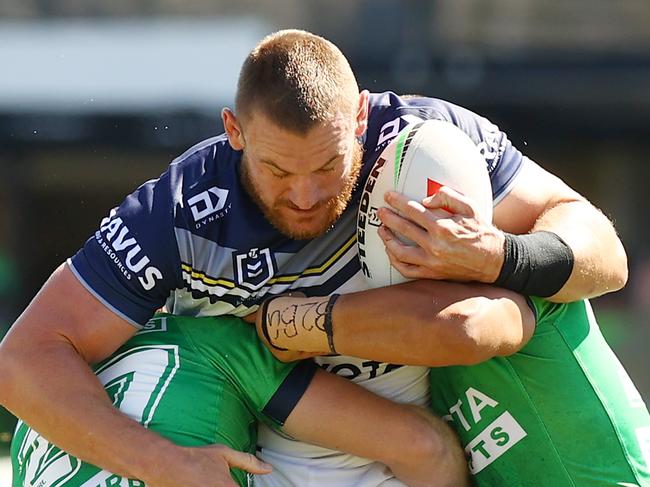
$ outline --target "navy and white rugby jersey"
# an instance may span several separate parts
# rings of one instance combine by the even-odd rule
[[[491,180],[495,203],[506,194],[522,163],[522,155],[495,125],[465,109],[441,100],[421,97],[403,97],[388,92],[371,95],[368,131],[365,135],[362,173],[349,207],[330,232],[310,241],[290,240],[272,227],[240,183],[241,152],[232,150],[224,134],[201,142],[177,158],[160,178],[146,182],[129,196],[102,221],[99,229],[68,262],[74,273],[90,291],[111,309],[135,325],[141,326],[164,304],[171,313],[196,316],[230,314],[242,316],[254,311],[264,296],[299,289],[308,295],[327,295],[336,291],[350,292],[364,288],[356,247],[356,215],[359,198],[371,168],[379,154],[404,126],[418,120],[437,119],[451,122],[468,134],[484,154]]]

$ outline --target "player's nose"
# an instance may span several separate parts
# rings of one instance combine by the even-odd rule
[[[305,176],[305,177],[296,178],[292,183],[289,193],[289,198],[291,202],[296,208],[304,211],[309,210],[317,206],[321,199],[322,191],[314,177]]]

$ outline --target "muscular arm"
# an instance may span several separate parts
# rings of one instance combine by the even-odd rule
[[[621,289],[627,281],[627,260],[625,251],[610,221],[597,209],[584,198],[567,186],[563,181],[534,164],[528,163],[523,168],[516,181],[516,185],[504,199],[494,208],[494,225],[505,231],[516,234],[545,230],[553,232],[560,236],[572,249],[575,259],[573,270],[568,280],[560,290],[548,300],[556,302],[566,302],[593,297]]]
[[[529,161],[525,164],[517,178],[514,187],[495,208],[492,223],[481,218],[470,199],[448,188],[443,188],[436,194],[420,202],[410,201],[406,196],[395,193],[387,193],[386,202],[402,214],[381,207],[378,214],[383,224],[379,231],[392,265],[406,277],[414,279],[433,279],[495,283],[504,263],[504,231],[519,235],[543,230],[555,233],[570,247],[574,258],[573,268],[567,270],[567,280],[552,284],[548,296],[561,286],[548,300],[558,302],[567,302],[596,296],[620,289],[627,281],[627,262],[624,249],[612,225],[605,216],[585,199],[556,177]],[[538,282],[544,279],[546,268],[526,267]],[[416,242],[416,246],[406,245],[395,238],[394,231]],[[440,208],[451,208],[453,213],[441,212]]]
[[[319,370],[287,420],[283,429],[297,439],[332,449],[379,461],[389,466],[396,477],[411,487],[463,487],[469,485],[467,462],[456,436],[447,424],[427,411],[413,406],[399,405],[376,395],[341,377]]]
[[[338,353],[390,363],[414,365],[437,366],[475,364],[499,355],[508,355],[520,349],[533,335],[535,319],[533,313],[523,297],[513,292],[478,284],[465,284],[427,280],[419,280],[395,286],[364,291],[340,296],[332,311],[333,341]],[[308,298],[280,297],[270,302],[265,314],[267,329],[274,353],[279,359],[288,360],[296,357],[292,354],[285,354],[277,348],[321,354],[329,354],[329,346],[323,323],[326,298]],[[262,315],[257,319],[260,336],[264,339]]]
[[[87,364],[99,361],[114,351],[137,330],[120,318],[93,297],[80,283],[66,266],[61,266],[51,277],[11,329],[0,345],[0,400],[3,405],[58,446],[86,461],[118,474],[141,479],[153,486],[190,485],[204,485],[207,478],[216,485],[235,485],[229,475],[223,448],[210,449],[193,449],[176,447],[170,442],[150,432],[115,409],[98,380]],[[242,457],[233,459],[230,464],[248,461],[249,456]],[[259,473],[266,473],[269,469],[260,469]],[[256,466],[244,463],[243,468]]]
[[[126,457],[145,460],[148,447],[135,441],[133,423],[116,412],[103,389],[87,364],[101,360],[129,338],[136,330],[133,326],[121,320],[100,303],[89,296],[67,267],[60,267],[53,275],[11,329],[0,347],[0,366],[3,370],[1,387],[2,403],[15,414],[72,453],[93,463],[106,464],[106,460],[115,461],[108,467],[118,473],[134,473],[138,468],[137,462],[127,464],[119,462],[123,455],[118,453],[121,449],[142,448],[145,454]]]

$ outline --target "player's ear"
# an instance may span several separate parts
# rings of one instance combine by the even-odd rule
[[[243,150],[245,143],[241,127],[233,111],[226,107],[221,112],[221,116],[223,123],[224,129],[231,147],[235,150]]]
[[[359,102],[357,112],[357,116],[356,121],[357,125],[355,131],[355,137],[362,137],[367,130],[369,110],[369,94],[368,90],[362,90],[359,95]]]

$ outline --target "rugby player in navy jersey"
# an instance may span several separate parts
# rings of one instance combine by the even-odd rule
[[[496,126],[473,113],[440,100],[360,92],[345,58],[329,41],[300,31],[282,31],[262,41],[246,60],[240,76],[235,111],[223,110],[226,135],[205,141],[181,155],[159,179],[145,183],[108,216],[82,249],[56,270],[2,342],[0,350],[0,397],[1,403],[63,449],[103,468],[160,485],[227,485],[229,464],[264,473],[267,468],[225,447],[202,449],[178,447],[124,417],[115,409],[87,364],[107,358],[163,305],[173,314],[200,316],[228,314],[243,317],[255,312],[264,299],[296,289],[311,297],[356,292],[353,298],[343,297],[327,311],[335,314],[338,340],[362,356],[385,356],[381,349],[390,349],[391,362],[430,365],[469,363],[518,350],[531,335],[531,312],[518,294],[486,285],[493,284],[560,302],[595,296],[621,288],[628,277],[625,252],[610,222],[584,198],[518,152]],[[354,247],[356,206],[363,183],[382,148],[408,121],[432,118],[446,120],[463,129],[484,152],[495,199],[494,224],[479,220],[463,198],[447,191],[413,206],[398,195],[388,195],[387,203],[418,224],[418,228],[387,208],[379,214],[387,228],[421,239],[423,230],[431,237],[421,247],[405,249],[385,230],[384,235],[391,261],[405,276],[423,279],[394,288],[366,291]],[[350,377],[384,396],[421,404],[428,397],[426,367],[403,367],[347,357],[319,357],[324,368]],[[268,459],[285,464],[289,458],[314,459],[305,446],[288,447],[271,432],[259,435]],[[453,207],[457,215],[443,224],[431,215],[440,207]],[[376,317],[377,303],[391,303],[391,316]],[[414,310],[422,312],[408,329],[389,326],[412,318]],[[303,416],[305,436],[317,443],[318,435]],[[359,336],[375,336],[374,342],[354,343],[354,337]],[[441,280],[475,281],[482,284],[450,284]],[[358,437],[358,447],[349,450],[363,452],[364,437]],[[311,420],[319,417],[317,400]],[[325,433],[337,430],[333,421]]]

